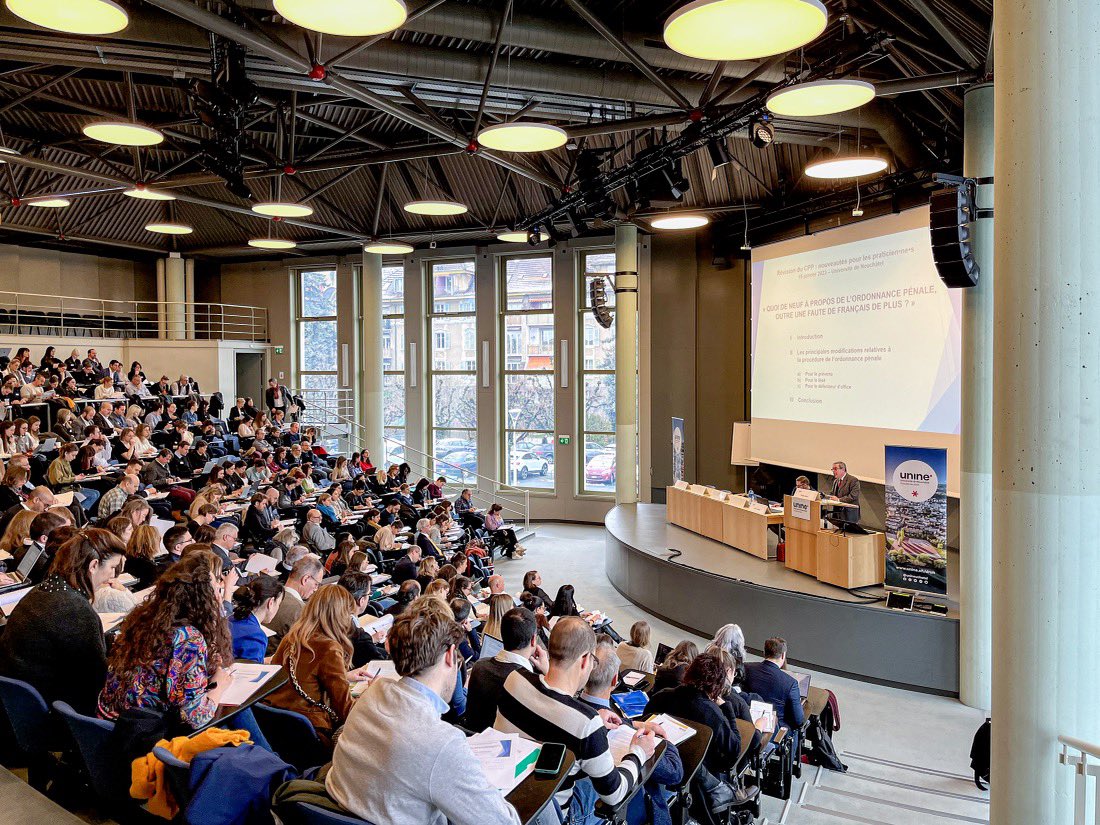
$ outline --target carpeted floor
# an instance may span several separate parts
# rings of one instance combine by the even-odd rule
[[[784,821],[783,803],[766,798],[762,813],[769,821],[811,825],[851,822],[891,825],[925,825],[929,823],[983,823],[988,821],[988,794],[979,792],[969,778],[969,750],[973,734],[985,715],[950,699],[879,686],[826,674],[813,673],[813,684],[833,690],[839,700],[843,725],[833,742],[850,771],[844,775],[808,767],[796,786]],[[561,584],[574,584],[578,604],[587,609],[600,609],[613,618],[618,631],[624,635],[632,622],[645,617],[653,627],[654,647],[659,641],[672,645],[688,637],[701,644],[707,641],[651,616],[622,597],[610,584],[604,573],[604,532],[602,527],[559,524],[539,524],[536,536],[525,543],[528,553],[523,559],[497,561],[497,569],[505,578],[510,592],[519,592],[524,572],[536,568],[543,574],[544,588],[552,597]],[[716,624],[739,619],[733,614],[716,620]]]

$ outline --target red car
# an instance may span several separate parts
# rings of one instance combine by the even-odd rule
[[[602,482],[614,484],[616,477],[616,457],[614,453],[605,453],[594,456],[585,466],[585,480],[589,482]]]

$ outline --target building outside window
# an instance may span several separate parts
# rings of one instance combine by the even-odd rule
[[[555,431],[554,388],[554,324],[551,256],[546,255],[506,257],[501,261],[502,337],[505,342],[502,365],[503,379],[503,438],[501,454],[506,483],[534,489],[554,490],[554,443]]]
[[[428,319],[429,333],[433,346],[430,356],[428,385],[430,420],[428,453],[436,457],[435,474],[445,476],[449,481],[473,484],[478,470],[476,380],[477,358],[476,347],[467,345],[476,343],[476,311],[475,266],[473,259],[434,261],[428,265],[428,303],[433,309]]]
[[[375,462],[398,463],[405,460],[406,419],[405,362],[404,272],[402,264],[382,266],[383,396],[383,424],[386,440],[383,456],[374,458]]]
[[[615,273],[615,254],[609,251],[585,251],[578,255],[578,287],[581,293],[579,326],[583,343],[579,353],[580,379],[579,386],[581,437],[577,446],[580,472],[579,488],[582,492],[609,495],[614,493],[617,472],[615,452],[615,341],[616,325],[604,330],[596,321],[590,311],[589,287],[593,275]],[[615,297],[608,284],[608,303],[613,314]]]
[[[298,271],[298,313],[297,326],[299,359],[297,366],[299,381],[307,406],[302,418],[303,424],[323,429],[338,426],[338,419],[333,415],[338,405],[337,276],[335,268]],[[322,444],[331,451],[338,448],[337,438],[322,438]],[[262,399],[256,400],[262,407]]]

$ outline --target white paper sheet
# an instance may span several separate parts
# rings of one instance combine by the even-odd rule
[[[230,672],[233,677],[233,682],[222,694],[220,701],[222,705],[239,705],[246,701],[252,694],[273,677],[279,669],[279,665],[270,665],[236,662],[230,668]]]

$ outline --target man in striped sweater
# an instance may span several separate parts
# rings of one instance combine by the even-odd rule
[[[567,807],[575,784],[581,778],[588,777],[600,798],[608,805],[616,805],[630,796],[639,783],[644,762],[654,754],[656,742],[652,730],[639,731],[633,738],[629,752],[617,766],[610,751],[604,722],[595,709],[577,699],[576,695],[586,684],[595,661],[596,638],[592,629],[582,618],[561,618],[554,627],[549,640],[549,666],[545,676],[521,670],[511,673],[505,681],[494,727],[502,732],[517,733],[536,741],[563,744],[576,756],[575,764],[555,798],[563,808]]]

